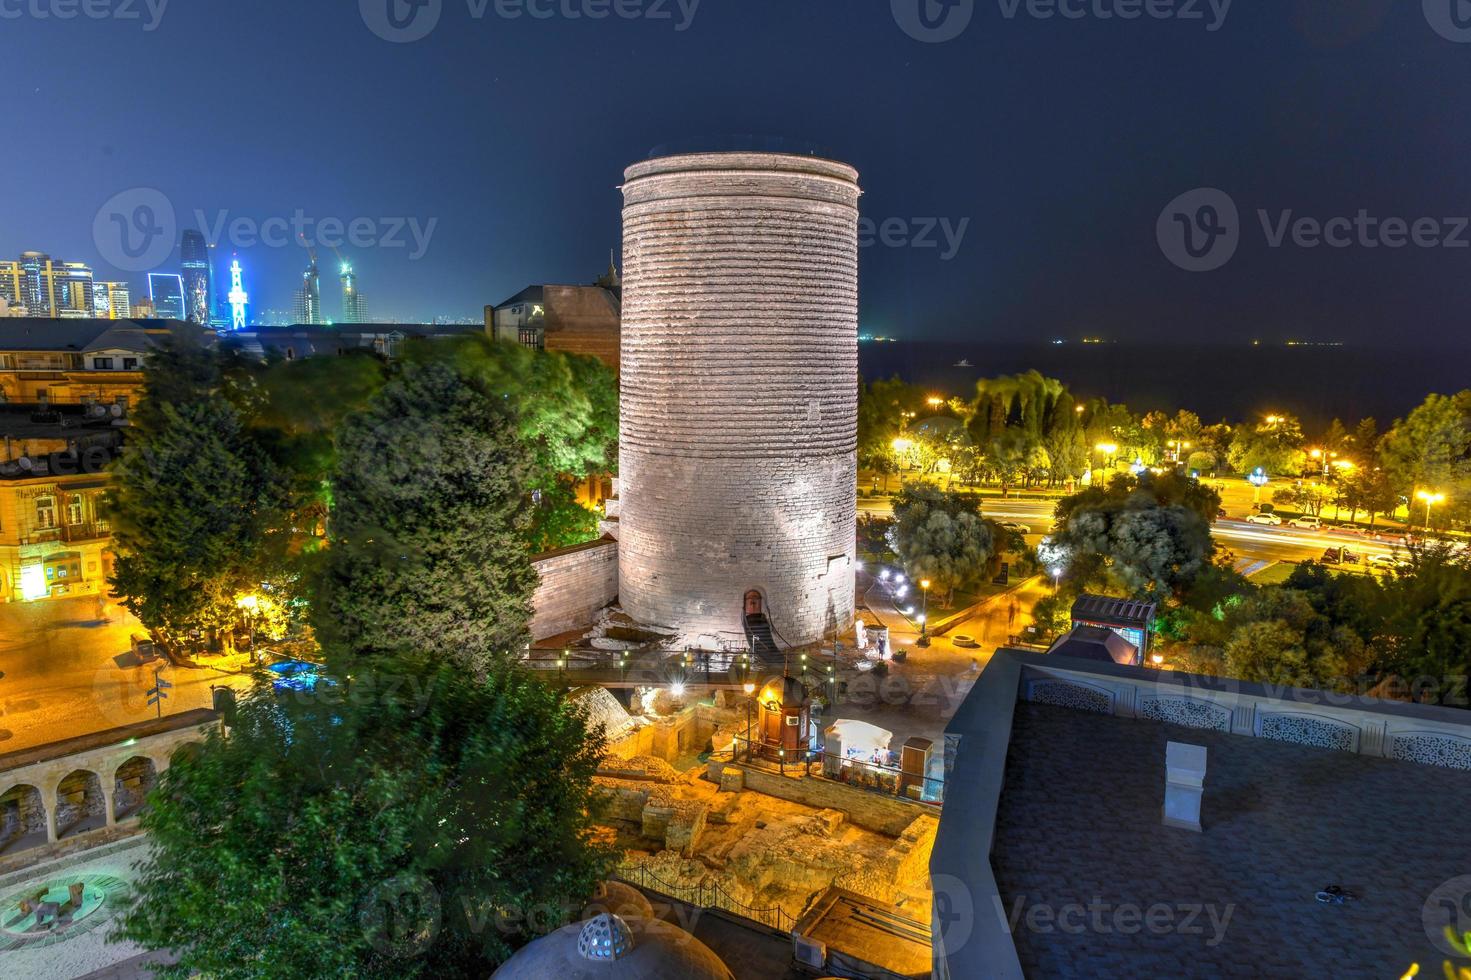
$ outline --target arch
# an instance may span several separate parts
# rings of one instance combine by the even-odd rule
[[[750,589],[745,592],[743,600],[744,616],[765,615],[766,611],[764,597],[759,589]]]
[[[108,813],[101,779],[95,771],[84,769],[73,770],[56,785],[55,822],[58,839],[71,837],[104,827],[108,824]]]
[[[115,772],[113,797],[114,819],[121,820],[137,815],[146,805],[146,795],[157,782],[157,769],[152,759],[144,756],[133,756],[119,766]]]
[[[27,784],[19,784],[9,787],[0,797],[0,855],[45,845],[47,841],[47,824],[44,795],[38,786]]]

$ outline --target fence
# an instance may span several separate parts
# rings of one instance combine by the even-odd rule
[[[759,738],[736,736],[731,747],[732,761],[759,768],[843,784],[856,789],[936,807],[943,806],[944,782],[943,777],[934,777],[905,771],[899,766],[855,756],[839,757],[820,748],[800,748],[784,755],[775,744],[764,744]]]
[[[659,893],[674,900],[705,910],[717,909],[776,930],[783,933],[791,933],[797,919],[779,907],[758,908],[739,901],[720,885],[702,883],[690,885],[669,882],[650,872],[646,866],[624,863],[615,871],[615,877],[639,888]]]

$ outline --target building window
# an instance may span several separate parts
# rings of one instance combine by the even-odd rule
[[[137,370],[138,366],[138,358],[123,358],[122,363],[122,369],[128,371]]]
[[[93,357],[93,366],[94,370],[113,370],[113,358],[109,357]]]
[[[36,516],[37,528],[42,529],[51,529],[57,526],[56,498],[51,496],[42,496],[35,499]]]
[[[78,525],[83,523],[84,519],[84,501],[81,495],[74,494],[67,497],[67,521],[68,525]]]

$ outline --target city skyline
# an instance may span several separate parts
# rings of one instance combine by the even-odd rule
[[[93,243],[93,220],[112,197],[151,188],[172,203],[176,232],[196,226],[225,253],[238,251],[262,308],[288,308],[305,261],[290,231],[269,249],[232,241],[231,223],[309,220],[370,224],[364,240],[402,243],[351,250],[379,318],[471,316],[532,282],[584,282],[619,236],[615,173],[659,147],[724,149],[733,134],[769,134],[756,142],[845,158],[864,172],[861,325],[868,332],[936,340],[1102,335],[1122,340],[1270,337],[1351,342],[1460,343],[1460,310],[1471,304],[1457,217],[1471,215],[1471,179],[1448,167],[1469,138],[1451,100],[1425,102],[1416,93],[1458,91],[1471,76],[1466,50],[1437,33],[1417,5],[1355,0],[1324,13],[1305,4],[1233,5],[1225,22],[1040,18],[979,5],[966,31],[940,44],[915,40],[882,4],[859,12],[754,0],[738,12],[703,4],[691,21],[502,18],[446,8],[439,28],[415,43],[386,43],[352,8],[296,10],[288,33],[270,5],[239,11],[231,29],[243,50],[262,45],[310,62],[335,91],[378,91],[374,100],[301,98],[297,77],[263,77],[246,96],[222,100],[212,86],[179,88],[172,81],[208,70],[213,26],[204,15],[172,10],[152,33],[118,22],[23,21],[32,37],[0,70],[12,88],[52,100],[55,125],[76,118],[54,154],[0,147],[0,160],[21,186],[57,179],[68,195],[17,200],[0,238],[0,255],[41,247],[94,265],[100,278],[124,279]],[[1222,269],[1187,273],[1161,251],[1155,225],[1176,199],[1198,188],[1220,188],[1239,212],[1240,247]],[[148,140],[124,133],[100,138],[80,120],[106,75],[122,73],[139,89],[176,92],[180,110],[152,121]],[[1321,235],[1363,212],[1373,228],[1436,220],[1435,248]],[[546,85],[529,84],[551,57],[596,66]],[[47,53],[70,41],[96,53],[75,72]],[[363,133],[392,133],[367,158],[331,149],[361,146]],[[535,133],[535,151],[504,152],[511,134]],[[411,218],[428,234],[424,252],[406,226]],[[297,150],[306,145],[329,148],[303,163]],[[1302,218],[1320,226],[1318,237],[1297,234]],[[188,148],[160,159],[154,144]]]

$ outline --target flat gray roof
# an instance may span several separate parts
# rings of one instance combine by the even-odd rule
[[[1471,872],[1471,773],[1274,741],[1018,701],[1014,711],[991,860],[1005,914],[1017,917],[1011,933],[1025,974],[1052,978],[1118,976],[1293,976],[1400,977],[1413,961],[1422,964],[1422,975],[1438,975],[1444,955],[1431,944],[1421,912],[1440,886]],[[1173,740],[1207,747],[1208,769],[1202,806],[1203,834],[1162,827],[1166,743]],[[1320,904],[1313,895],[1333,883],[1358,896],[1344,907]],[[1144,926],[1124,909],[1151,910],[1164,928]]]

